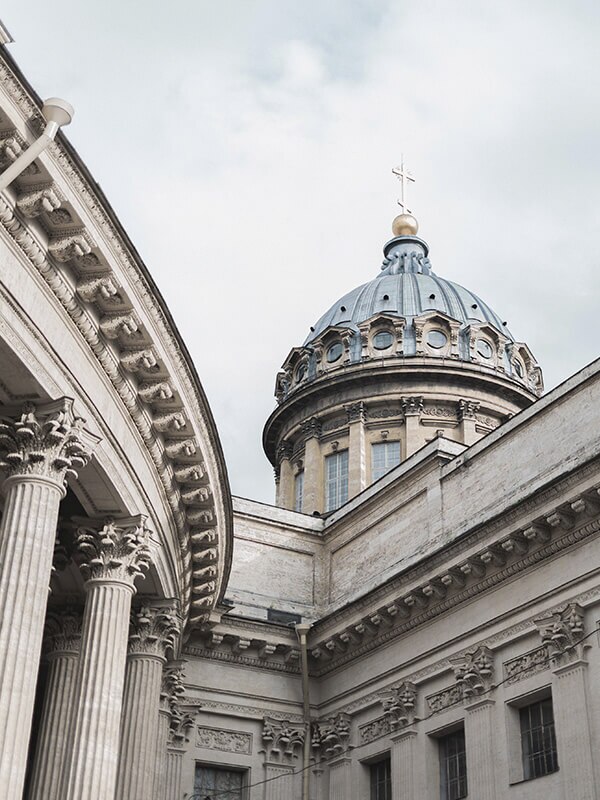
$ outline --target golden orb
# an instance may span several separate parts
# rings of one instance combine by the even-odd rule
[[[392,231],[395,236],[411,235],[413,236],[417,234],[418,230],[418,223],[415,217],[410,214],[401,214],[394,219],[392,225]]]

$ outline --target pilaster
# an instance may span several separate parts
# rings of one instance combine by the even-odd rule
[[[62,770],[66,754],[65,750],[68,738],[68,728],[75,692],[75,685],[81,640],[81,613],[66,610],[49,614],[46,624],[46,657],[48,664],[48,672],[42,713],[33,767],[31,785],[28,796],[29,800],[62,800],[60,793]]]
[[[408,727],[390,737],[393,743],[391,757],[392,796],[398,800],[418,800],[415,770],[415,753],[418,731],[413,727]]]
[[[39,661],[42,643],[60,499],[65,495],[65,480],[87,463],[90,453],[84,441],[93,444],[94,438],[83,431],[83,421],[73,415],[71,399],[65,399],[36,407],[28,405],[17,420],[0,422],[0,467],[8,473],[3,485],[6,499],[0,530],[0,786],[7,797],[21,798],[23,789]]]
[[[414,397],[402,397],[401,401],[404,417],[406,444],[406,459],[414,453],[420,449],[425,443],[420,423],[421,415],[424,406],[422,397],[418,396]]]
[[[174,607],[143,607],[132,614],[124,690],[116,800],[149,800],[153,795],[155,759],[159,735],[159,706],[163,665],[166,660],[167,649],[173,649],[179,623]]]
[[[295,775],[295,767],[301,768],[301,757],[306,733],[304,725],[267,717],[264,719],[262,737],[265,749],[265,785],[264,800],[300,800],[302,782],[300,777]]]
[[[469,793],[481,800],[496,800],[495,759],[495,752],[493,744],[497,733],[494,728],[494,719],[495,701],[488,698],[481,698],[466,706],[465,730],[466,754],[468,769],[468,785]]]
[[[366,465],[366,442],[365,425],[367,414],[366,406],[362,401],[344,406],[348,419],[349,430],[348,477],[348,498],[354,497],[366,488],[367,484]]]
[[[459,431],[460,441],[467,446],[474,444],[480,437],[477,433],[476,428],[476,412],[478,411],[480,404],[479,402],[467,399],[461,399],[458,404],[457,415],[459,423]]]
[[[278,471],[279,473],[277,506],[291,510],[294,510],[294,474],[291,460],[293,447],[291,442],[284,441],[280,445],[277,452]]]
[[[323,511],[323,460],[320,441],[321,429],[321,424],[315,417],[303,423],[303,434],[305,438],[304,471],[303,504],[302,511],[307,514]]]
[[[129,621],[135,578],[147,570],[150,564],[149,535],[144,516],[117,521],[108,521],[103,526],[79,529],[78,546],[84,560],[82,571],[87,579],[85,584],[86,596],[80,664],[77,679],[77,693],[63,786],[63,800],[114,800],[116,785],[119,748],[119,732],[122,706]]]
[[[351,771],[352,763],[352,759],[348,756],[343,756],[330,762],[329,767],[329,800],[354,800],[354,795],[352,789],[352,775]]]

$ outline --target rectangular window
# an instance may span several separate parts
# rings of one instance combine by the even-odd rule
[[[348,450],[343,450],[332,454],[326,457],[325,462],[326,466],[325,473],[326,502],[325,507],[325,511],[331,511],[336,509],[348,501]]]
[[[391,469],[400,463],[400,441],[384,441],[371,444],[371,472],[372,482],[374,482],[383,476]]]
[[[195,776],[194,793],[202,800],[206,798],[217,800],[243,800],[245,796],[244,791],[246,772],[242,770],[236,770],[197,764]]]
[[[370,774],[370,800],[392,800],[391,783],[391,760],[389,756],[369,766]]]
[[[554,720],[552,702],[551,698],[547,698],[519,709],[521,736],[521,747],[523,763],[523,778],[527,781],[556,771],[558,767]]]
[[[294,489],[295,487],[295,499],[294,510],[298,512],[302,511],[303,494],[304,472],[302,471],[296,475]]]
[[[441,800],[459,800],[467,796],[467,781],[465,740],[464,729],[459,729],[439,739],[440,773],[440,790]]]

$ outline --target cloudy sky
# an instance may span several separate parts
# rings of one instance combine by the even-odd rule
[[[16,40],[9,49],[41,96],[62,95],[76,106],[76,117],[67,134],[103,188],[162,291],[195,360],[220,430],[234,493],[269,502],[273,500],[272,472],[261,448],[262,426],[272,407],[275,374],[291,347],[302,343],[310,325],[342,294],[377,274],[396,207],[397,186],[391,172],[403,153],[417,180],[411,200],[436,271],[481,295],[532,349],[544,369],[549,389],[600,355],[600,4],[591,1],[469,0],[169,0],[87,0],[3,0],[1,18]]]

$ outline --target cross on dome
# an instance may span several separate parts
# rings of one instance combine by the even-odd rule
[[[411,214],[412,212],[407,204],[407,194],[408,184],[411,182],[415,182],[415,179],[405,167],[403,153],[401,156],[401,163],[400,167],[395,167],[391,170],[399,179],[401,186],[401,196],[397,201],[398,205],[400,205],[404,214]]]

